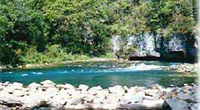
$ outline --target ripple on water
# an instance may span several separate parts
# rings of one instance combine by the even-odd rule
[[[44,74],[41,72],[32,72],[32,74],[39,75]]]
[[[23,74],[20,76],[28,76],[28,74]]]
[[[147,65],[143,63],[142,64],[134,65],[136,64],[131,65],[131,66],[126,68],[126,69],[138,71],[149,70],[162,70],[162,66],[163,67],[165,66],[155,65]]]
[[[58,73],[68,73],[68,71],[61,71]]]

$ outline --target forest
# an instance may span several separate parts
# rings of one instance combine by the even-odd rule
[[[194,38],[195,35],[194,28],[196,20],[195,4],[195,0],[0,0],[0,51],[1,63],[5,65],[11,65],[41,63],[48,63],[80,59],[87,59],[93,57],[111,57],[110,53],[112,45],[110,40],[113,35],[119,35],[126,38],[129,35],[139,35],[148,32],[163,38],[166,39],[170,38],[174,34],[185,35],[189,38]]]

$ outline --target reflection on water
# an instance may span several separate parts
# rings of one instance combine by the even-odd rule
[[[160,84],[164,86],[168,86],[172,84],[175,85],[181,85],[185,83],[192,83],[194,82],[196,78],[194,77],[187,77],[178,75],[176,74],[181,74],[171,71],[166,71],[162,70],[162,67],[167,66],[174,66],[174,63],[173,65],[169,63],[156,62],[132,63],[110,62],[92,62],[88,63],[79,63],[71,65],[72,64],[65,65],[61,65],[57,67],[47,68],[43,68],[23,70],[7,71],[3,71],[0,75],[0,81],[3,82],[9,81],[10,82],[20,82],[25,84],[26,85],[32,82],[40,82],[44,80],[50,79],[56,83],[69,83],[75,86],[77,86],[81,84],[86,84],[90,86],[95,86],[100,85],[103,87],[107,87],[116,85],[133,86],[149,86],[156,83]]]

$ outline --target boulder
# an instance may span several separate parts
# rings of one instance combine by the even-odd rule
[[[42,84],[42,85],[47,87],[51,86],[49,87],[54,86],[56,85],[56,84],[50,80],[46,80],[40,83]]]
[[[164,102],[164,100],[144,100],[143,103],[137,104],[121,104],[120,107],[119,106],[117,110],[168,110],[166,109],[162,109],[162,106]]]
[[[71,99],[67,100],[67,103],[65,104],[70,105],[77,105],[82,103],[82,102],[81,98],[77,97],[72,97]]]
[[[78,89],[82,91],[87,91],[89,87],[89,86],[82,84],[80,85],[79,85]]]
[[[53,97],[57,95],[58,91],[59,90],[55,87],[49,87],[51,88],[47,88],[45,92],[45,94],[49,95],[47,96],[49,97]]]
[[[191,96],[189,93],[185,93],[181,92],[177,94],[177,97],[182,100],[186,100],[195,101],[195,97]]]
[[[92,101],[94,105],[95,104],[104,104],[105,98],[105,96],[101,96],[97,97],[94,97]]]
[[[102,90],[104,89],[100,86],[95,86],[97,87],[93,87],[88,90],[90,91],[95,91]]]
[[[58,84],[57,83],[56,88],[61,89],[65,88],[65,85],[61,84]]]
[[[70,84],[65,84],[64,87],[65,89],[72,90],[77,89],[75,87]]]
[[[53,106],[51,107],[55,107],[59,109],[63,108],[65,104],[67,101],[65,98],[58,96],[54,96],[49,102],[48,100],[48,105]]]
[[[147,88],[141,87],[136,86],[134,87],[129,87],[131,88],[126,91],[129,93],[133,93],[134,94],[141,91],[143,91]]]
[[[0,110],[10,110],[12,109],[4,105],[0,105]]]
[[[109,87],[108,89],[110,92],[110,93],[114,94],[123,95],[125,93],[125,89],[121,86],[119,85],[117,85],[113,87]]]
[[[143,96],[137,95],[132,95],[134,96],[129,96],[127,97],[126,95],[125,99],[126,99],[128,103],[126,104],[128,104],[132,103],[130,104],[142,103],[143,99]]]
[[[12,107],[21,106],[24,104],[19,100],[12,97],[12,98],[3,97],[5,98],[0,98],[0,105],[6,105],[8,107]]]
[[[19,83],[16,83],[15,81],[15,83],[8,85],[6,88],[10,90],[10,92],[13,92],[15,90],[22,90],[23,88],[23,84]]]
[[[200,110],[200,105],[199,107],[200,104],[199,103],[195,103],[197,104],[193,104],[191,107],[191,110]]]
[[[191,110],[189,108],[189,104],[185,101],[175,98],[170,98],[172,99],[166,99],[166,100],[165,104],[166,103],[165,107],[168,106],[172,109],[170,110]]]
[[[25,95],[26,93],[26,91],[22,90],[14,90],[13,95],[17,97],[21,97]]]
[[[95,86],[97,87],[93,87],[88,90],[89,95],[90,94],[94,94],[94,95],[98,93],[98,92],[103,90],[104,89],[100,86]]]
[[[163,103],[164,105],[164,100],[160,99],[156,100],[143,100],[142,105],[147,108],[154,109],[162,109]]]
[[[0,83],[0,90],[1,92],[4,88],[3,83]]]
[[[37,83],[33,82],[34,83],[29,84],[27,88],[34,90],[40,87],[41,87],[41,85]]]
[[[145,91],[145,95],[148,96],[152,97],[153,98],[159,99],[160,98],[162,94],[159,90],[155,89],[149,89]]]
[[[87,106],[86,106],[82,104],[79,104],[75,105],[66,105],[64,106],[64,110],[87,110]]]

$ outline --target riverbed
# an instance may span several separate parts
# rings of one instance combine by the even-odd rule
[[[171,67],[175,67],[181,63],[174,63],[154,61],[130,62],[107,61],[102,62],[84,62],[57,65],[56,67],[40,68],[29,69],[3,70],[0,75],[0,82],[19,82],[27,85],[33,82],[40,82],[46,80],[51,80],[58,84],[63,84],[68,83],[74,85],[72,86],[77,86],[81,84],[85,84],[91,87],[96,86],[101,86],[105,88],[117,85],[128,86],[128,87],[135,86],[143,86],[148,87],[154,84],[159,84],[166,87],[171,86],[169,85],[181,86],[186,83],[190,84],[195,82],[196,78],[194,75],[189,77],[180,72],[178,72],[171,70],[165,70],[162,68]]]

